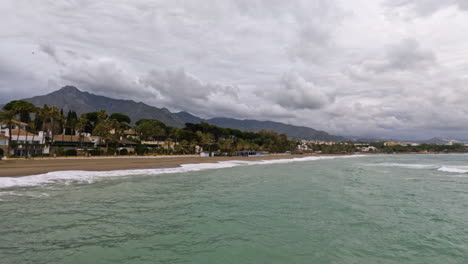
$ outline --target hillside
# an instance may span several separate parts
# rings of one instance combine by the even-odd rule
[[[105,110],[109,113],[126,113],[134,122],[144,118],[149,119],[156,119],[161,121],[170,126],[183,127],[185,122],[165,108],[157,108],[143,103],[130,100],[113,99],[108,97],[95,95],[87,92],[83,92],[72,86],[66,86],[59,90],[46,95],[29,98],[22,100],[30,102],[38,106],[42,106],[46,104],[50,106],[56,106],[63,109],[65,112],[69,110],[75,111],[79,114],[87,112],[92,112],[101,110]]]
[[[290,138],[314,140],[335,141],[343,141],[347,138],[331,135],[323,131],[319,131],[308,127],[290,125],[278,122],[269,121],[247,120],[242,120],[230,118],[222,118],[202,119],[185,112],[180,112],[176,114],[180,117],[179,118],[188,123],[193,123],[206,122],[213,125],[228,128],[232,128],[247,131],[256,132],[263,129],[267,130],[271,130],[288,135]]]
[[[217,126],[255,132],[264,129],[286,134],[289,138],[332,141],[342,141],[347,139],[342,137],[333,135],[307,127],[290,125],[278,122],[269,121],[247,120],[242,120],[224,117],[208,119],[203,119],[186,112],[172,113],[167,109],[154,107],[143,103],[130,100],[113,99],[108,97],[95,95],[87,92],[83,92],[72,86],[67,86],[56,91],[46,95],[23,99],[38,106],[42,106],[46,104],[50,106],[57,106],[65,111],[72,110],[80,114],[87,112],[92,112],[101,110],[105,110],[109,113],[122,113],[126,114],[131,118],[133,122],[143,119],[156,119],[161,121],[170,126],[183,127],[185,123],[195,123],[206,122]]]

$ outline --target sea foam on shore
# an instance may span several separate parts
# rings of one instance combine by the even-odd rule
[[[342,158],[362,157],[359,155],[354,155],[352,156],[323,156],[285,159],[265,160],[247,161],[233,160],[214,163],[183,164],[178,167],[170,168],[142,169],[124,170],[102,171],[58,171],[35,175],[19,177],[4,177],[0,178],[0,188],[26,187],[53,184],[89,183],[92,183],[101,178],[117,177],[137,175],[155,175],[179,173],[206,170],[227,168],[241,166],[258,165],[279,164],[283,163],[300,162],[320,160]]]

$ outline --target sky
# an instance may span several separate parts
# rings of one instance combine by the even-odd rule
[[[206,118],[223,116],[244,119],[270,120],[311,127],[339,135],[382,138],[423,139],[438,137],[468,139],[468,1],[461,0],[186,0],[1,0],[0,8],[0,102],[49,93],[69,84],[85,91],[115,98],[139,101],[158,107],[165,107],[172,111],[185,111]]]

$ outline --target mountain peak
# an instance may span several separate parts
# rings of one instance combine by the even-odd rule
[[[81,93],[81,91],[77,88],[73,86],[66,86],[62,87],[62,88],[58,90],[58,92],[71,93]]]

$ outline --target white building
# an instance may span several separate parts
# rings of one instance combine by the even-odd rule
[[[379,150],[376,147],[372,146],[367,146],[365,147],[361,147],[360,150],[362,152],[376,152]]]
[[[26,131],[28,125],[19,121],[15,121],[12,127],[11,132],[11,151],[10,155],[23,156],[27,153],[32,155],[47,154],[49,153],[49,147],[45,145],[45,137],[43,132],[41,131],[37,134],[32,133]],[[0,123],[0,147],[4,150],[6,156],[10,137],[10,130],[4,125]]]

